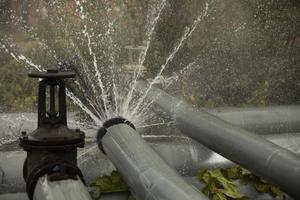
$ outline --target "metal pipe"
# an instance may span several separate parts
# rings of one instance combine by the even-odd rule
[[[258,107],[236,108],[219,108],[206,110],[210,113],[228,122],[247,130],[264,135],[269,134],[283,133],[292,132],[300,132],[300,105],[288,105],[286,106],[278,106]]]
[[[138,199],[149,200],[155,199],[168,200],[181,200],[185,199],[194,200],[207,200],[207,197],[205,196],[195,188],[188,184],[156,154],[156,153],[141,137],[134,129],[127,124],[122,123],[106,127],[107,132],[99,142],[107,155],[114,164],[119,172],[121,173],[126,182],[129,186],[134,197]]]
[[[169,166],[177,171],[181,176],[195,176],[199,169],[205,169],[224,168],[234,166],[236,164],[209,149],[197,142],[187,137],[157,136],[146,135],[142,136],[151,147]],[[26,157],[26,153],[22,151],[11,151],[7,152],[0,152],[0,194],[8,193],[25,192],[25,183],[22,176],[22,166]],[[88,150],[84,150],[79,153],[78,161],[78,165],[87,183],[89,183],[98,176],[105,174],[110,174],[115,168],[108,158],[100,152],[96,146],[94,147],[87,147]],[[266,135],[265,138],[285,148],[286,148],[300,156],[300,133],[286,133],[282,134]]]
[[[39,179],[36,186],[34,191],[33,200],[87,200],[92,200],[86,188],[82,182],[81,181],[79,177],[77,177],[77,180],[69,179],[58,181],[50,181],[46,174],[45,176],[39,178]]]
[[[207,109],[208,112],[228,122],[238,126],[245,129],[261,134],[272,134],[279,133],[296,132],[300,132],[300,105],[288,105],[286,106],[255,107],[239,108],[226,108]],[[13,138],[19,135],[19,130],[30,132],[37,128],[37,117],[35,113],[0,113],[0,142],[6,138]],[[75,125],[77,129],[78,126],[75,119],[76,113],[70,112],[68,115],[68,122],[71,128]],[[87,133],[94,133],[96,130],[83,130]]]
[[[147,98],[156,103],[171,116],[174,117],[176,126],[184,133],[216,152],[232,161],[241,165],[247,168],[256,174],[277,185],[284,191],[296,199],[299,199],[300,195],[300,160],[297,155],[277,145],[268,141],[256,134],[237,127],[210,114],[203,110],[197,109],[169,95],[160,89],[152,87],[152,88],[147,95]],[[147,83],[140,81],[137,85],[136,89],[140,92],[146,91],[148,87]]]
[[[3,200],[29,200],[29,199],[26,193],[6,193],[8,194],[4,194],[0,195],[0,199]],[[102,194],[99,200],[128,200],[128,194],[120,193],[113,193],[109,194]],[[271,199],[265,199],[268,200],[273,200]],[[288,198],[287,200],[289,200]]]
[[[23,166],[26,156],[26,152],[22,151],[13,151],[11,152],[1,152],[0,157],[0,166],[2,173],[1,179],[0,182],[0,194],[7,193],[25,192],[26,190],[26,184],[23,178]]]
[[[249,199],[254,200],[272,200],[277,199],[279,198],[275,198],[268,194],[264,193],[260,193],[255,190],[251,184],[247,184],[247,185],[236,182],[238,186],[238,191],[243,194]],[[120,193],[113,193],[109,194],[102,194],[99,200],[128,200],[128,194]],[[6,194],[0,195],[0,199],[3,200],[29,200],[26,193],[17,193],[15,194]],[[198,177],[193,176],[191,177],[184,177],[185,180],[189,183],[193,185],[198,188],[202,188],[206,185],[201,182],[200,183]],[[293,200],[288,196],[286,196],[285,200]]]

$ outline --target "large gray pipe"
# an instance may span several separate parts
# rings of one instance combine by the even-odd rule
[[[258,107],[236,108],[218,108],[210,110],[206,110],[210,113],[230,123],[240,127],[247,130],[257,133],[265,135],[266,134],[270,134],[292,132],[300,132],[300,105],[289,105],[287,106],[278,106]]]
[[[145,141],[141,137],[132,127],[124,123],[116,124],[109,127],[105,127],[107,131],[103,138],[99,141],[105,152],[121,174],[129,186],[134,197],[145,200],[181,200],[185,199],[194,200],[207,200],[207,197],[205,196],[194,187],[187,183],[172,169],[167,165]]]
[[[273,198],[270,194],[264,193],[260,193],[255,190],[251,184],[247,184],[247,185],[236,182],[238,186],[238,191],[243,194],[251,200],[278,200],[278,198]],[[99,200],[128,200],[128,193],[111,193],[109,194],[103,194]],[[0,195],[0,199],[3,200],[29,200],[26,193],[15,193],[13,194],[6,194]],[[192,176],[194,177],[185,177],[184,179],[189,183],[193,185],[198,188],[202,188],[206,185],[201,182],[200,183],[198,177]],[[286,196],[285,200],[292,200],[290,197]]]
[[[214,116],[200,109],[199,110],[171,96],[159,89],[153,87],[147,95],[147,98],[157,104],[171,116],[174,117],[176,126],[186,134],[214,151],[236,163],[237,163],[243,166],[276,185],[280,186],[280,188],[296,199],[300,199],[300,160],[298,156],[291,152],[279,146],[274,144],[255,134],[237,127]],[[148,86],[144,81],[140,81],[137,85],[137,90],[142,93],[147,90]]]
[[[178,137],[170,136],[165,136],[155,137],[148,135],[143,136],[143,137],[159,156],[172,168],[176,170],[181,176],[195,176],[199,169],[209,169],[230,167],[236,164],[214,152],[197,142],[189,138],[182,136]],[[0,152],[0,194],[8,193],[25,192],[25,183],[22,174],[22,167],[27,154],[23,151],[10,151],[6,152]],[[99,151],[96,146],[89,147],[87,146],[85,150],[79,152],[78,165],[84,176],[87,183],[89,183],[97,177],[106,174],[110,174],[115,168],[108,158]],[[288,133],[284,134],[265,135],[265,138],[272,142],[290,150],[300,156],[300,133]]]
[[[248,130],[261,134],[269,134],[295,132],[300,132],[300,105],[288,105],[286,106],[255,107],[239,108],[224,108],[208,109],[207,111],[228,122]],[[31,132],[37,128],[36,125],[37,117],[36,113],[0,113],[0,151],[1,149],[1,144],[11,141],[18,138],[20,134],[20,130],[24,131]],[[68,114],[68,126],[75,128],[81,126],[76,121],[76,113],[72,112]],[[82,127],[87,136],[94,136],[95,130]]]
[[[0,200],[29,200],[27,193],[9,193],[7,194],[0,194]],[[102,194],[99,200],[128,200],[128,194],[126,193],[112,193],[108,194]],[[273,198],[269,198],[267,199],[263,199],[266,200],[273,200]],[[256,200],[260,200],[262,199],[258,199]],[[291,199],[287,199],[285,200],[289,200]],[[56,200],[58,200],[57,198]],[[73,200],[72,198],[71,200]]]

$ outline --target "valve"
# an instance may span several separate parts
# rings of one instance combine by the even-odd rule
[[[40,79],[38,94],[38,128],[29,134],[23,132],[20,138],[19,145],[28,153],[23,168],[23,176],[26,183],[26,190],[30,199],[33,199],[34,189],[39,178],[47,174],[51,182],[54,181],[69,179],[77,179],[79,176],[84,182],[82,174],[77,165],[77,148],[84,148],[85,133],[78,129],[73,130],[68,128],[67,123],[66,96],[66,90],[65,83],[63,79],[76,77],[74,72],[60,72],[57,70],[48,70],[44,72],[29,73],[29,77]]]

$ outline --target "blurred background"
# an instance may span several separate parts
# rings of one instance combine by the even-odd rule
[[[99,67],[105,70],[111,61],[111,54],[115,66],[120,67],[133,61],[130,55],[133,47],[145,48],[149,41],[149,48],[142,65],[147,69],[144,78],[149,79],[154,78],[185,34],[192,29],[196,20],[195,29],[182,43],[172,59],[168,61],[165,69],[162,74],[162,78],[166,81],[174,79],[173,84],[166,90],[197,106],[206,107],[232,106],[298,104],[300,99],[300,2],[296,0],[229,0],[225,1],[219,0],[208,1],[198,0],[169,0],[165,2],[158,0],[124,0],[80,1],[68,0],[64,1],[34,0],[0,0],[0,112],[31,112],[36,110],[36,82],[26,76],[31,66],[28,61],[46,68],[57,66],[59,62],[68,61],[82,66],[81,58],[88,65],[92,65],[92,56],[88,53],[87,40],[83,39],[85,34],[84,30],[90,34],[92,40],[91,44],[97,57]],[[205,16],[198,21],[199,16],[203,15],[206,4],[208,7]],[[79,109],[73,104],[72,109]],[[27,57],[26,61],[19,56]]]

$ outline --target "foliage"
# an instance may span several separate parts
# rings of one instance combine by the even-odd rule
[[[0,112],[10,112],[29,111],[33,111],[36,106],[36,90],[37,86],[36,81],[32,80],[27,76],[27,72],[25,68],[15,61],[9,58],[0,55],[0,60],[5,61],[3,65],[0,64],[0,103],[1,101],[0,108]]]
[[[251,172],[243,168],[238,166],[239,167],[234,167],[225,169],[203,170],[199,170],[198,176],[199,180],[206,184],[202,191],[205,194],[212,200],[247,200],[248,198],[238,192],[236,182],[239,181],[243,184],[252,184],[256,191],[260,193],[268,193],[274,197],[282,197],[282,199],[286,199],[282,191],[277,187],[267,182],[261,178],[255,175]]]
[[[251,172],[241,167],[235,167],[225,170],[223,168],[223,173],[225,173],[229,179],[234,180],[240,179],[243,184],[247,184],[251,183],[253,185],[257,192],[264,193],[268,193],[272,195],[274,197],[283,197],[281,198],[285,199],[285,197],[283,193],[280,189],[279,187],[273,185],[261,178],[255,175]]]
[[[117,192],[129,192],[129,189],[127,185],[124,181],[121,176],[117,171],[113,171],[110,176],[101,176],[96,178],[90,185],[93,189],[91,193],[92,197],[95,199],[96,199],[100,198],[101,194]]]
[[[203,193],[213,200],[234,200],[232,199],[239,200],[247,200],[248,198],[241,194],[237,191],[237,185],[231,181],[231,180],[224,176],[220,169],[215,169],[217,170],[210,170],[212,171],[206,170],[202,170],[198,173],[198,177],[200,181],[204,182],[206,185],[202,190]]]
[[[0,112],[34,112],[37,110],[38,80],[34,79],[28,77],[28,70],[20,63],[19,63],[7,54],[2,52],[0,48],[0,92],[1,90],[0,97]],[[78,110],[77,106],[75,106],[73,102],[68,99],[67,102],[67,106],[69,111]]]
[[[224,169],[220,168],[221,169],[208,170],[206,169],[198,171],[197,178],[206,185],[201,189],[203,193],[207,196],[212,200],[249,200],[246,196],[238,192],[238,187],[237,182],[245,185],[250,184],[255,188],[257,192],[262,193],[267,193],[275,197],[280,197],[285,200],[285,194],[277,187],[269,183],[263,179],[255,175],[251,172],[244,168],[238,166]],[[130,194],[130,190],[119,172],[113,171],[110,176],[100,176],[95,179],[90,185],[92,187],[91,196],[96,200],[100,198],[101,194],[119,192],[128,192],[129,194],[128,200],[135,200]]]

